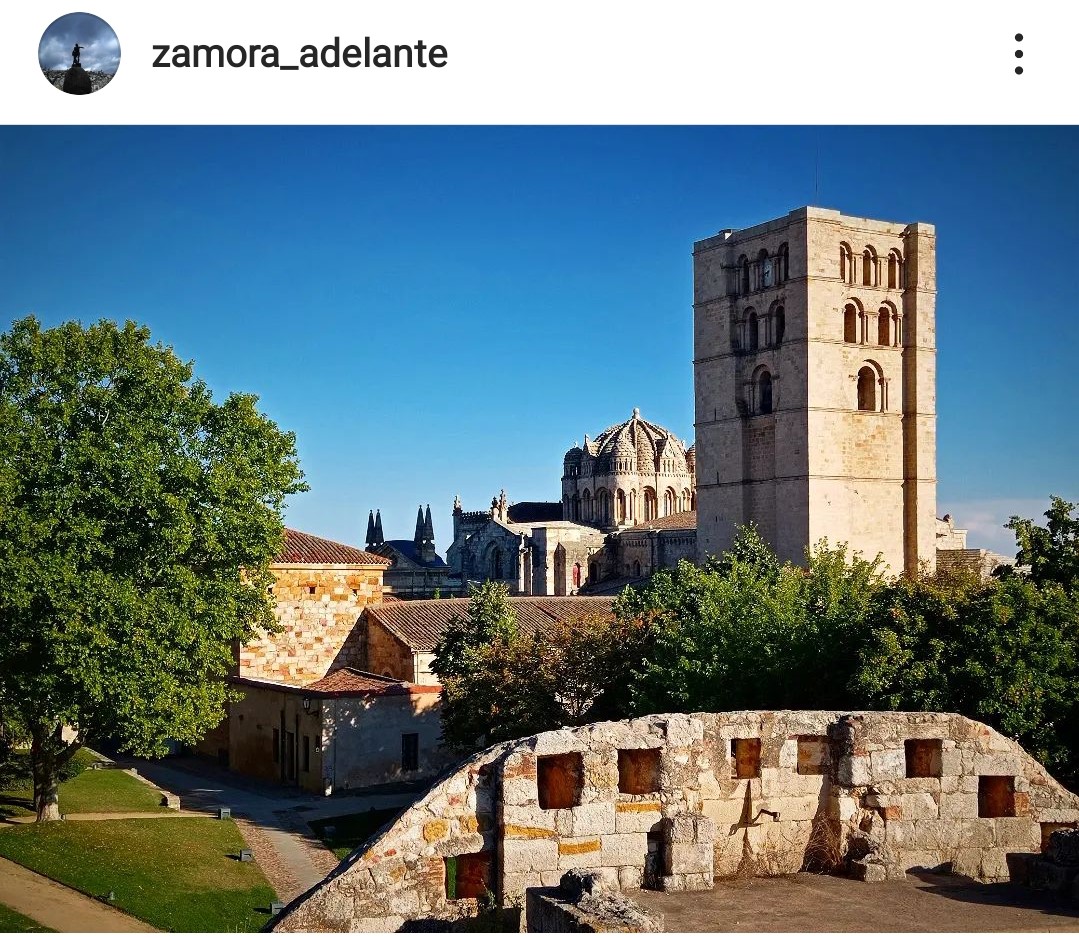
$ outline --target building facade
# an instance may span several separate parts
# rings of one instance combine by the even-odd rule
[[[871,557],[881,553],[891,575],[934,567],[936,558],[935,397],[935,231],[932,225],[893,223],[849,216],[822,208],[800,208],[781,218],[738,231],[726,230],[694,245],[694,360],[699,560],[728,549],[739,525],[754,522],[782,559],[802,563],[806,548],[825,537]]]

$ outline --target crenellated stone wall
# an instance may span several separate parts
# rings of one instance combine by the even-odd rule
[[[291,905],[273,925],[276,931],[393,931],[410,922],[440,923],[474,914],[487,892],[504,903],[520,903],[529,887],[554,887],[571,867],[593,873],[607,889],[648,888],[670,891],[711,889],[714,877],[734,874],[775,875],[801,870],[844,871],[868,881],[902,876],[912,867],[941,867],[988,882],[1008,879],[1008,853],[1039,850],[1045,830],[1079,823],[1079,798],[1063,789],[1019,746],[983,724],[952,714],[873,712],[849,714],[824,711],[749,711],[729,713],[669,714],[553,731],[491,748],[467,760],[314,889]]]

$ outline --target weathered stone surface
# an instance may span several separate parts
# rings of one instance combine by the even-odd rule
[[[383,922],[388,929],[412,918],[448,920],[475,912],[475,901],[446,899],[447,858],[486,851],[492,856],[493,891],[507,903],[534,887],[552,887],[562,871],[584,867],[608,889],[635,888],[642,883],[647,865],[656,887],[665,890],[709,889],[714,875],[777,875],[795,872],[812,859],[816,869],[849,868],[853,875],[871,880],[902,877],[908,868],[952,865],[954,872],[990,882],[1009,878],[1009,856],[1039,849],[1043,825],[1079,823],[1079,799],[1064,790],[1011,741],[965,718],[940,714],[801,712],[741,713],[668,715],[559,731],[491,748],[446,777],[370,845],[284,914],[274,926],[280,931],[348,930]],[[547,756],[576,751],[597,787],[585,786],[578,806],[542,811],[535,800],[534,755],[541,750]],[[1029,817],[979,817],[977,759],[1006,757],[1022,771],[1010,778],[1016,795],[1029,795]],[[660,790],[651,796],[629,795],[617,791],[618,748],[660,748]],[[916,778],[894,775],[896,753],[903,753],[905,739],[942,739],[942,763],[963,767],[962,775]],[[728,753],[731,738],[761,739],[761,778],[731,780]],[[831,739],[829,774],[798,774],[797,741],[800,736]],[[841,784],[844,764],[853,760],[887,769],[887,776],[862,785]],[[701,778],[712,776],[703,799]],[[668,745],[673,728],[680,745]]]

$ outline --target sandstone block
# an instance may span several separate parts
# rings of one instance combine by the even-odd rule
[[[713,867],[713,850],[710,844],[682,844],[676,843],[669,846],[670,863],[670,870],[672,874],[706,873],[711,874]]]
[[[661,814],[658,810],[625,812],[619,810],[615,815],[615,833],[648,833],[661,819]]]
[[[930,793],[925,792],[900,795],[900,801],[903,817],[910,820],[937,818],[941,815],[937,802]]]
[[[1041,841],[1041,833],[1039,824],[1026,817],[992,818],[994,830],[994,842],[995,846],[1011,850],[1018,850],[1035,851],[1039,849]]]
[[[618,874],[619,887],[623,890],[638,889],[642,887],[643,871],[639,867],[619,867]]]
[[[627,833],[623,834],[606,834],[601,838],[602,848],[598,865],[603,867],[642,866],[647,852],[647,836],[642,833]]]
[[[959,793],[961,794],[942,794],[941,796],[939,816],[943,819],[974,819],[978,817],[978,803],[977,794]]]
[[[552,840],[505,840],[503,844],[503,872],[509,874],[548,871],[559,869],[558,844]]]
[[[576,837],[613,833],[616,828],[616,811],[615,804],[610,802],[601,802],[578,806],[568,811],[570,819],[570,835]]]

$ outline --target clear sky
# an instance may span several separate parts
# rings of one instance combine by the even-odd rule
[[[250,390],[279,425],[294,430],[311,492],[292,499],[286,521],[297,528],[363,546],[368,509],[381,508],[387,538],[411,537],[418,503],[431,504],[439,550],[450,542],[452,498],[459,493],[467,509],[483,509],[503,486],[512,501],[559,499],[562,454],[571,444],[629,417],[633,408],[690,441],[693,437],[691,243],[725,228],[743,228],[809,203],[890,221],[935,223],[938,236],[938,512],[971,529],[971,546],[1011,547],[1002,523],[1010,514],[1039,515],[1052,492],[1079,501],[1079,419],[1075,405],[1079,318],[1074,306],[1079,234],[1079,129],[1049,128],[22,128],[0,127],[0,314],[3,325],[32,311],[49,326],[65,320],[135,319],[190,361],[218,394]]]

